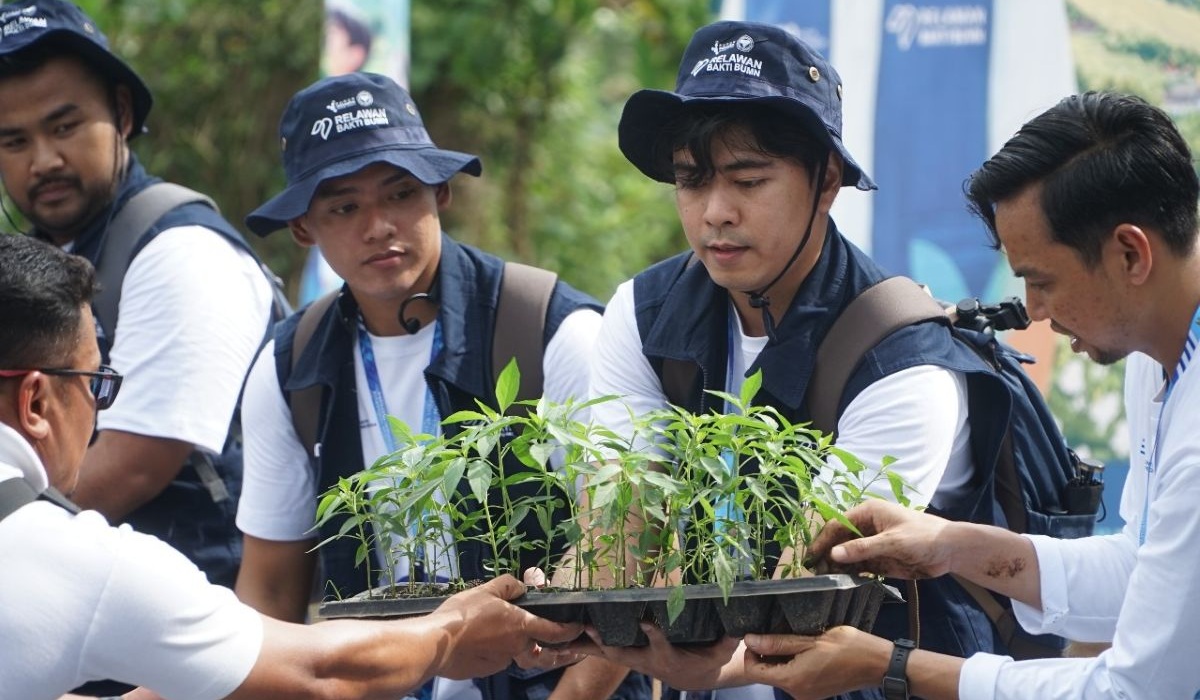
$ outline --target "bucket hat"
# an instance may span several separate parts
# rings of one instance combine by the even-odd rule
[[[437,148],[425,128],[419,112],[407,91],[388,76],[360,72],[325,78],[297,93],[286,106],[280,125],[281,149],[287,187],[247,216],[246,225],[256,234],[265,236],[305,213],[318,186],[325,180],[354,173],[373,163],[387,163],[405,170],[427,186],[444,183],[461,171],[478,177],[482,165],[476,156]]]
[[[127,86],[132,96],[132,126],[130,138],[143,133],[146,118],[152,106],[152,94],[139,76],[110,50],[108,40],[91,19],[72,3],[59,0],[25,0],[27,1],[0,5],[0,59],[35,46],[62,49],[64,53],[74,54],[113,83]]]
[[[795,116],[801,125],[842,157],[845,163],[842,185],[853,185],[863,191],[877,188],[849,153],[842,141],[842,82],[837,72],[823,57],[789,31],[775,25],[747,22],[721,21],[702,27],[693,35],[680,64],[675,91],[644,89],[632,94],[624,108],[618,129],[619,145],[626,158],[650,178],[667,183],[676,181],[668,153],[663,153],[660,141],[663,129],[687,107],[706,104],[758,104]]]

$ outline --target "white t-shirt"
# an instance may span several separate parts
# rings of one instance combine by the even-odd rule
[[[971,472],[966,383],[964,375],[935,366],[921,365],[895,373],[868,386],[851,401],[837,423],[837,445],[877,470],[885,455],[897,458],[890,468],[902,476],[914,490],[909,496],[914,504],[939,503],[939,499],[952,497],[967,486]],[[630,415],[641,415],[668,405],[661,383],[644,354],[636,322],[632,280],[621,284],[606,309],[595,347],[590,392],[592,398],[614,394],[623,400],[597,404],[592,410],[593,421],[627,437],[633,433]],[[731,375],[736,381],[726,390],[737,396],[745,373],[766,344],[766,338],[745,336],[739,325]],[[892,493],[884,479],[874,491],[888,498]]]
[[[272,343],[261,353],[250,374],[243,403],[245,438],[243,490],[237,514],[237,525],[245,534],[272,541],[299,541],[313,536],[317,498],[316,484],[303,447],[294,430],[286,400],[278,384]],[[429,364],[435,329],[431,323],[414,335],[387,337],[370,336],[388,413],[402,420],[418,432],[422,432],[426,393],[424,370]],[[547,345],[543,358],[544,390],[548,400],[563,401],[570,397],[581,399],[586,395],[592,343],[600,324],[600,315],[589,309],[580,309],[567,316]],[[387,453],[363,368],[357,340],[353,349],[364,466],[368,466]],[[442,575],[453,574],[453,557],[447,554]],[[397,576],[407,571],[407,562],[402,558],[395,560]]]
[[[94,510],[74,515],[48,502],[33,502],[0,521],[0,561],[4,562],[0,599],[0,696],[24,700],[51,700],[88,681],[109,678],[146,687],[175,700],[213,700],[226,697],[245,681],[258,657],[263,641],[262,616],[238,601],[230,590],[209,584],[203,574],[182,555],[158,539],[134,532],[127,526],[113,528]],[[30,445],[11,429],[0,424],[0,481],[21,477],[36,487],[45,484],[45,473]]]
[[[1015,662],[1005,657],[977,653],[965,663],[958,688],[963,700],[1034,698],[1125,698],[1132,700],[1200,697],[1200,610],[1195,603],[1200,596],[1200,426],[1200,371],[1195,360],[1183,371],[1165,404],[1162,396],[1165,384],[1162,366],[1144,354],[1134,352],[1127,360],[1125,375],[1125,406],[1133,452],[1119,510],[1126,525],[1120,533],[1070,540],[1030,537],[1037,551],[1043,610],[1013,603],[1020,624],[1032,633],[1052,633],[1084,641],[1111,641],[1113,647],[1095,658]],[[1145,468],[1159,440],[1153,474]],[[1139,545],[1143,521],[1146,525],[1144,543]]]
[[[244,378],[266,333],[272,298],[271,288],[252,256],[203,226],[180,226],[163,231],[142,249],[130,264],[123,282],[115,344],[110,351],[110,364],[125,377],[117,402],[98,415],[98,428],[183,441],[220,454]]]

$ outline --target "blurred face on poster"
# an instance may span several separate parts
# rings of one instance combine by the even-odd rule
[[[326,11],[325,28],[325,40],[323,56],[323,73],[328,76],[339,75],[361,70],[369,58],[372,40],[371,30],[366,22],[344,9],[332,7]]]

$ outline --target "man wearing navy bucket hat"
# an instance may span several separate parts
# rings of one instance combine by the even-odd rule
[[[252,370],[246,389],[246,481],[237,521],[245,536],[245,556],[236,591],[243,599],[265,613],[286,620],[303,621],[315,584],[326,595],[346,596],[407,576],[487,578],[478,544],[461,541],[428,572],[402,558],[391,572],[356,564],[356,546],[343,538],[312,552],[316,542],[338,532],[339,522],[313,532],[318,495],[398,447],[385,417],[392,414],[423,434],[438,434],[441,420],[459,410],[477,410],[476,401],[493,405],[497,371],[516,356],[526,398],[544,395],[556,401],[586,396],[592,345],[601,305],[545,271],[511,264],[443,234],[439,214],[451,204],[451,179],[460,172],[478,176],[482,166],[475,156],[436,147],[408,93],[387,76],[353,73],[324,79],[297,93],[284,110],[279,133],[287,188],[246,217],[249,228],[262,236],[285,227],[301,246],[316,246],[345,283],[343,288],[316,301],[283,324]],[[544,697],[562,673],[513,670],[463,685],[440,680],[429,691],[440,697]],[[629,697],[649,692],[644,677],[631,674]],[[515,339],[527,347],[508,353]]]
[[[32,225],[31,234],[86,258],[97,267],[102,289],[94,303],[103,360],[127,377],[122,403],[99,415],[94,443],[89,447],[74,498],[81,505],[167,541],[194,561],[213,582],[232,588],[239,562],[241,538],[233,521],[242,470],[236,408],[245,376],[268,331],[272,307],[272,281],[240,233],[223,218],[206,197],[147,175],[127,143],[144,132],[153,98],[138,74],[110,51],[106,37],[76,5],[58,0],[25,0],[0,6],[0,177],[11,201]]]
[[[805,394],[814,378],[815,351],[851,300],[889,275],[842,235],[829,212],[844,185],[868,192],[876,186],[851,155],[842,138],[843,84],[836,70],[806,44],[780,26],[721,21],[698,30],[684,53],[674,91],[640,90],[627,101],[619,126],[619,146],[631,163],[653,180],[674,184],[678,213],[691,250],[650,267],[619,287],[604,314],[593,366],[592,396],[620,395],[625,401],[595,406],[593,420],[624,435],[631,435],[631,417],[672,403],[694,411],[727,410],[709,392],[739,393],[744,377],[761,370],[763,383],[755,402],[772,405],[797,424],[813,419]],[[851,372],[836,415],[836,443],[875,470],[892,456],[891,470],[905,478],[915,504],[944,507],[968,496],[972,459],[967,413],[967,373],[982,368],[977,357],[936,321],[905,326],[878,343]],[[962,592],[956,597],[935,586],[923,587],[919,611],[922,646],[963,655],[994,648],[988,618]],[[910,636],[905,606],[883,606],[875,632],[890,639]],[[717,691],[720,698],[771,695],[765,685]],[[893,498],[884,478],[878,495]]]

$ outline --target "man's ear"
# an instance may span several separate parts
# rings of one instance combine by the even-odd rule
[[[117,129],[125,139],[131,138],[133,127],[133,110],[131,93],[127,86],[122,84],[116,86],[114,93],[114,117]]]
[[[304,217],[299,217],[288,222],[288,226],[294,241],[302,247],[311,247],[316,245],[316,241],[308,231],[305,222]]]
[[[444,182],[436,186],[435,193],[436,200],[439,212],[448,208],[452,201],[452,194],[449,182]]]
[[[1153,266],[1153,251],[1149,235],[1141,228],[1132,224],[1120,224],[1113,231],[1108,245],[1115,249],[1120,268],[1120,274],[1128,280],[1130,284],[1139,286],[1145,283],[1149,277]]]
[[[11,411],[15,423],[14,427],[33,443],[44,440],[51,434],[51,424],[48,417],[52,388],[49,376],[35,371],[22,377],[15,387],[6,407],[6,413]]]
[[[840,154],[830,149],[828,156],[823,180],[820,184],[821,192],[818,209],[822,213],[828,213],[832,206],[842,186],[844,164]],[[813,173],[814,178],[817,173]]]

